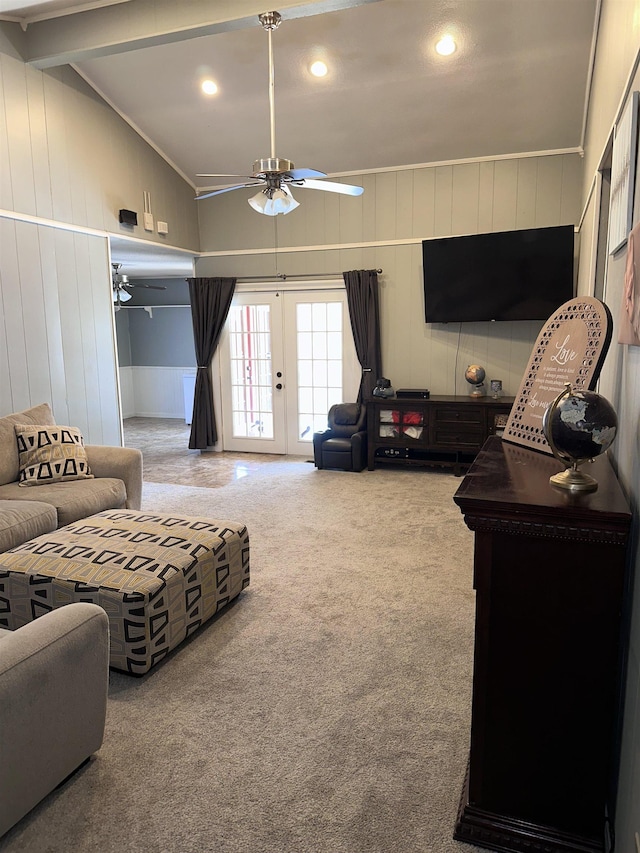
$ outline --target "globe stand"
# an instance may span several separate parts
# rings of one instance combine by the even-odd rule
[[[592,477],[579,470],[579,465],[589,459],[593,460],[592,455],[580,455],[570,452],[564,447],[557,447],[560,442],[558,436],[554,437],[553,425],[556,412],[572,396],[572,384],[566,381],[564,389],[544,412],[542,423],[544,433],[554,457],[565,465],[566,470],[551,476],[549,481],[552,485],[576,493],[586,493],[596,491],[598,487],[597,481]],[[573,393],[575,397],[584,401],[588,398],[594,398],[610,409],[608,424],[610,434],[607,441],[601,440],[598,444],[596,455],[606,451],[614,439],[617,427],[617,420],[615,412],[606,400],[593,392],[579,390]],[[574,411],[571,421],[575,421],[577,416]],[[579,418],[585,418],[586,414],[582,411]]]
[[[469,393],[469,396],[474,397],[481,397],[485,396],[486,392],[485,388],[484,383],[480,383],[480,384],[473,386]]]
[[[596,491],[598,487],[598,483],[594,478],[578,469],[579,462],[573,461],[572,466],[550,477],[550,483],[555,486],[575,492],[589,492]],[[565,459],[559,456],[555,456],[564,464],[566,464]]]

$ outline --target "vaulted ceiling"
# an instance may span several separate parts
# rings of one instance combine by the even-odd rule
[[[579,150],[583,141],[586,100],[598,0],[306,0],[286,0],[277,7],[284,21],[274,33],[276,155],[334,176],[407,165],[543,151]],[[197,188],[234,181],[198,179],[199,172],[251,175],[253,161],[270,155],[268,83],[268,37],[257,17],[265,8],[254,0],[92,0],[0,0],[0,17],[21,22],[27,59],[41,69],[69,62]],[[451,56],[438,56],[434,45],[444,32],[452,35],[458,48]],[[309,64],[319,58],[327,64],[328,74],[319,79],[309,74]],[[217,83],[217,95],[205,95],[199,87],[206,77]]]

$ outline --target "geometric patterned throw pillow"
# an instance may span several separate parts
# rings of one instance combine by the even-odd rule
[[[73,427],[54,425],[37,425],[25,424],[15,426],[19,455],[19,486],[42,485],[73,480],[93,478],[87,460],[83,437],[79,429]]]

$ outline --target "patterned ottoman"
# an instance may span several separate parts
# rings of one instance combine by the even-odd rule
[[[106,610],[110,624],[110,666],[131,674],[142,675],[249,585],[249,536],[245,526],[199,517],[171,516],[125,510],[108,510],[33,539],[0,555],[0,626],[13,630],[57,607],[76,601],[97,603]]]

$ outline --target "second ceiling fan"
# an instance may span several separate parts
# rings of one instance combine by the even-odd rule
[[[119,273],[123,265],[118,262],[112,262],[112,296],[115,307],[115,310],[119,310],[122,304],[128,301],[132,298],[132,294],[129,292],[131,288],[142,288],[158,290],[166,290],[166,286],[130,282],[127,274]]]
[[[275,83],[272,38],[272,33],[280,24],[281,16],[276,10],[259,15],[259,21],[268,34],[269,62],[269,95],[271,150],[270,157],[256,160],[253,165],[252,175],[201,174],[197,177],[220,178],[242,178],[245,182],[200,194],[196,198],[200,200],[241,188],[262,187],[259,193],[247,200],[253,209],[266,215],[285,214],[300,206],[291,193],[290,186],[320,190],[354,196],[360,196],[364,191],[363,187],[322,180],[327,175],[320,171],[308,168],[295,168],[294,163],[289,160],[277,157],[275,153]]]

